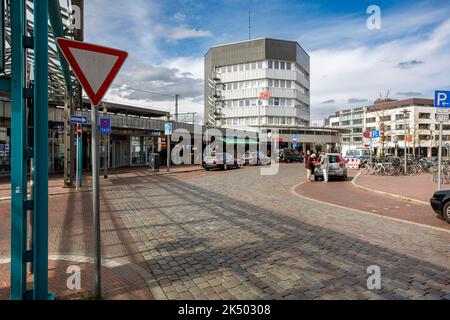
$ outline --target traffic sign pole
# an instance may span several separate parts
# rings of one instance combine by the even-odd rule
[[[438,153],[438,175],[437,190],[441,190],[441,184],[442,166],[442,139],[443,123],[444,122],[440,121],[439,126],[439,146]]]
[[[94,237],[94,259],[95,281],[95,298],[100,299],[102,294],[101,285],[101,257],[100,216],[100,207],[99,184],[99,140],[97,114],[97,107],[92,102],[91,107],[91,146],[92,150],[91,154],[92,168],[93,202],[93,215]]]

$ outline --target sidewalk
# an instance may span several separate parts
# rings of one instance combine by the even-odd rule
[[[428,203],[433,194],[437,189],[435,181],[434,183],[431,174],[425,174],[406,176],[385,176],[365,175],[361,174],[357,180],[355,181],[356,185],[373,190],[384,192],[392,195],[396,195]],[[443,189],[450,189],[450,185],[443,185]]]
[[[159,172],[151,172],[147,166],[143,167],[121,168],[108,170],[108,180],[103,180],[103,170],[100,171],[100,178],[102,181],[102,185],[112,185],[118,180],[135,176],[141,177],[145,176],[166,175],[193,172],[204,169],[199,165],[183,165],[181,166],[170,166],[170,172],[166,172],[166,167],[161,167]],[[54,195],[67,194],[73,192],[77,192],[75,188],[63,188],[63,174],[53,174],[49,176],[49,195]],[[0,180],[0,201],[10,200],[11,193],[10,190],[10,181],[9,177],[2,177]],[[89,191],[91,182],[91,172],[84,172],[83,177],[83,187],[80,191]]]
[[[55,178],[50,181],[53,191],[59,190],[64,192],[49,197],[49,289],[57,294],[57,299],[81,299],[92,298],[94,273],[92,258],[93,250],[92,209],[92,198],[90,192],[76,192],[71,189],[64,189],[57,185],[62,183],[62,179]],[[142,169],[129,172],[111,172],[108,180],[101,179],[101,229],[103,265],[103,291],[105,299],[166,299],[165,295],[160,289],[153,276],[148,270],[144,258],[137,247],[141,244],[134,241],[122,220],[123,208],[119,205],[115,205],[110,201],[115,197],[110,194],[111,187],[119,187],[138,180],[142,183],[148,184],[157,183],[167,172],[151,173]],[[10,221],[10,200],[0,201],[0,299],[8,299],[9,295]],[[66,283],[70,274],[66,273],[67,267],[74,265],[81,268],[81,290],[68,290]],[[199,166],[173,168],[171,173],[192,172],[198,170]],[[3,192],[9,191],[7,182],[2,183]]]

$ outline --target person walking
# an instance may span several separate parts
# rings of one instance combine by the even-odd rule
[[[329,180],[328,174],[329,160],[327,155],[325,154],[327,153],[322,153],[321,158],[319,164],[319,169],[322,170],[324,179],[323,183],[328,183],[328,178]]]

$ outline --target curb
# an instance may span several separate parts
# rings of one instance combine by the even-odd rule
[[[330,206],[341,209],[352,211],[356,213],[359,213],[382,219],[384,219],[399,222],[416,226],[431,230],[445,233],[450,234],[450,230],[419,223],[401,219],[385,216],[365,211],[357,209],[346,207],[339,205],[318,200],[301,195],[296,192],[295,189],[300,186],[306,182],[302,182],[293,186],[290,190],[291,194],[307,201],[311,201],[317,203]]]
[[[406,201],[413,202],[417,204],[424,205],[429,205],[429,203],[424,201],[419,200],[409,197],[392,193],[390,193],[362,186],[356,183],[357,180],[362,173],[362,171],[360,171],[354,178],[351,182],[354,187],[367,191],[371,192],[392,197]]]

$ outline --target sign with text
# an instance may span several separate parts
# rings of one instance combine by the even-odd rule
[[[88,120],[87,117],[81,116],[71,116],[71,123],[78,124],[87,124]]]
[[[164,127],[165,135],[171,135],[173,132],[173,124],[169,122],[167,123],[165,123]]]

